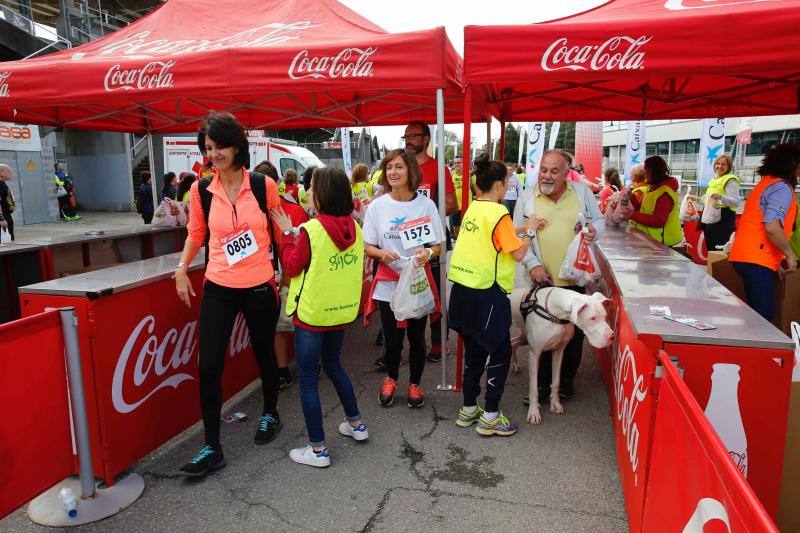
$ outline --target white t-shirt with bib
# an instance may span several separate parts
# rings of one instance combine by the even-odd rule
[[[518,199],[520,184],[519,180],[516,174],[512,173],[508,178],[507,182],[508,186],[507,192],[504,199],[510,201]]]
[[[412,200],[405,202],[397,201],[391,198],[390,194],[385,194],[372,201],[367,210],[362,230],[365,243],[373,245],[385,250],[394,250],[398,255],[411,258],[422,245],[404,249],[397,227],[401,224],[424,217],[429,217],[435,237],[429,244],[434,245],[445,241],[445,234],[438,211],[433,201],[418,193]],[[397,282],[391,281],[379,281],[376,286],[372,298],[381,301],[390,301],[396,288]],[[390,265],[399,274],[407,263],[403,260],[398,260]]]

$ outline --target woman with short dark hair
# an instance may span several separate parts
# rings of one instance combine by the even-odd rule
[[[153,193],[151,180],[152,178],[150,171],[140,171],[140,177],[141,183],[137,197],[137,210],[140,214],[145,224],[151,224],[154,214],[154,207],[152,193]]]
[[[389,407],[394,401],[404,337],[408,336],[410,346],[409,355],[410,371],[408,405],[415,408],[424,406],[424,393],[419,386],[424,368],[426,351],[425,332],[427,317],[406,320],[406,328],[400,328],[390,304],[400,273],[409,260],[413,260],[420,266],[426,266],[432,257],[439,255],[445,233],[434,202],[416,191],[422,183],[422,173],[415,157],[402,149],[395,149],[386,154],[380,165],[381,173],[380,184],[387,193],[373,200],[367,209],[363,229],[366,254],[380,262],[372,284],[371,301],[376,300],[385,339],[385,358],[388,376],[384,379],[378,399],[383,407]],[[417,228],[424,237],[420,245],[401,238],[400,227],[402,222],[425,221]]]
[[[758,170],[761,179],[747,198],[734,240],[732,249],[728,259],[743,280],[746,298],[750,306],[764,318],[771,321],[774,317],[774,291],[776,275],[782,279],[788,273],[794,272],[797,267],[797,259],[788,242],[795,224],[797,209],[795,191],[800,173],[800,144],[791,143],[775,145],[767,151]]]
[[[249,165],[249,147],[246,133],[242,125],[230,114],[210,112],[205,118],[198,134],[198,145],[212,171],[210,182],[204,178],[192,184],[190,198],[190,214],[186,243],[175,274],[176,290],[180,298],[189,308],[195,295],[187,270],[202,245],[207,242],[208,258],[199,321],[199,382],[200,402],[205,433],[205,444],[193,459],[180,469],[187,476],[202,476],[226,464],[220,441],[220,424],[222,400],[221,379],[235,317],[242,312],[249,331],[253,352],[260,370],[263,399],[263,408],[255,436],[255,444],[268,443],[276,437],[282,427],[277,410],[278,374],[273,351],[278,302],[273,266],[269,253],[270,243],[270,221],[260,207],[255,191],[259,190],[267,209],[279,208],[277,185],[261,176],[251,176],[247,169]],[[211,196],[207,220],[201,198]]]
[[[636,210],[631,218],[634,228],[648,235],[657,241],[671,247],[682,243],[684,239],[679,216],[679,204],[677,194],[679,186],[676,178],[670,176],[667,162],[659,156],[651,156],[644,161],[644,171],[646,187],[641,198],[634,194],[630,195],[632,204]]]
[[[312,197],[319,216],[301,225],[296,237],[291,219],[284,213],[276,214],[275,219],[283,234],[280,251],[284,277],[292,277],[285,312],[293,318],[295,329],[295,349],[300,397],[308,435],[308,446],[291,450],[289,458],[298,463],[318,467],[328,467],[330,459],[326,445],[318,387],[320,363],[333,384],[347,418],[339,427],[339,432],[360,442],[368,438],[367,426],[362,422],[351,381],[339,362],[346,329],[357,316],[360,304],[364,255],[364,243],[361,230],[351,216],[354,207],[347,176],[342,170],[334,167],[324,167],[316,171],[312,187]]]

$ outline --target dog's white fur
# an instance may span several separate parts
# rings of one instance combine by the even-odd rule
[[[532,312],[523,320],[519,305],[530,289],[525,288],[515,288],[510,295],[513,323],[521,330],[521,335],[512,339],[512,369],[519,372],[519,366],[516,360],[516,349],[527,343],[529,347],[529,395],[530,403],[527,417],[527,421],[532,424],[540,424],[542,420],[538,398],[537,382],[539,359],[543,351],[552,351],[552,376],[550,398],[550,412],[561,414],[564,410],[559,398],[560,371],[565,347],[572,338],[575,324],[582,329],[591,345],[598,348],[608,346],[613,338],[613,332],[607,323],[605,304],[609,300],[599,292],[589,296],[566,289],[546,286],[537,292],[538,303],[543,306],[547,304],[547,309],[555,318],[571,321],[564,325],[552,322]]]

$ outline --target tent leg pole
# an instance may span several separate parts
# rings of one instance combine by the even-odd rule
[[[147,140],[149,164],[149,169],[151,176],[151,185],[153,202],[154,212],[158,207],[158,201],[157,181],[155,171],[152,135],[148,129]]]
[[[471,176],[470,176],[472,148],[471,143],[472,94],[470,85],[465,87],[464,112],[464,126],[462,156],[462,204],[461,212],[462,220],[471,200]],[[461,392],[463,379],[463,366],[464,348],[463,339],[459,335],[457,345],[457,351],[455,379],[455,392]]]
[[[445,172],[444,116],[444,100],[443,89],[436,89],[437,119],[436,139],[438,180],[437,187],[439,212],[443,227],[447,227],[446,207]],[[441,312],[441,382],[437,390],[452,390],[452,386],[447,383],[447,335],[448,331],[447,312],[447,253],[446,242],[441,245],[439,262],[440,266],[439,285]]]
[[[500,142],[499,151],[499,155],[497,159],[500,161],[505,162],[505,126],[506,124],[504,120],[500,120],[500,126],[501,130],[499,144]]]
[[[491,118],[487,118],[486,123],[486,139],[487,153],[490,160],[493,159],[492,147],[492,143],[491,124],[492,126]]]

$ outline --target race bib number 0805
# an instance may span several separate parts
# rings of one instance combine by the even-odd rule
[[[253,232],[246,223],[237,230],[221,239],[222,248],[229,266],[231,266],[252,255],[259,250]]]

